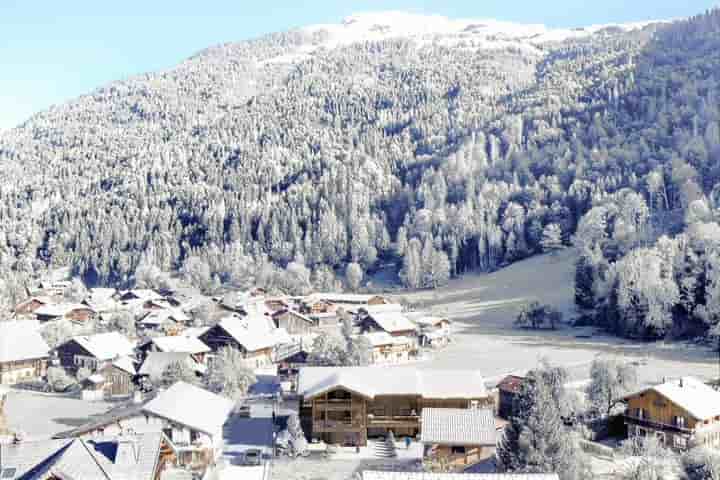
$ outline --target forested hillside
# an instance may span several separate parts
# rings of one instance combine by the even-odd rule
[[[583,215],[595,204],[616,205],[612,234],[628,249],[663,232],[676,209],[685,208],[714,187],[718,173],[717,54],[720,14],[716,11],[686,22],[631,28],[611,27],[556,36],[517,27],[510,34],[483,24],[463,24],[450,35],[371,37],[338,42],[332,29],[305,29],[207,49],[170,70],[120,81],[38,115],[0,137],[0,269],[8,298],[30,277],[49,267],[69,264],[91,284],[123,285],[158,280],[162,272],[180,271],[209,291],[221,284],[257,283],[287,290],[336,287],[336,274],[348,272],[353,280],[383,264],[396,264],[401,281],[409,287],[433,287],[469,269],[490,270],[535,253],[569,243]],[[368,32],[386,32],[393,27],[373,22]]]
[[[619,165],[635,175],[626,189],[594,199],[593,207],[581,221],[576,236],[581,255],[576,270],[576,304],[587,312],[588,320],[623,335],[650,338],[672,335],[720,335],[720,224],[720,113],[718,102],[720,90],[720,12],[716,10],[706,15],[676,23],[661,30],[638,59],[634,88],[614,114],[629,145],[635,145],[635,155],[621,157]]]

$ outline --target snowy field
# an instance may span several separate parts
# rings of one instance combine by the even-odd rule
[[[454,280],[446,287],[432,291],[423,291],[405,294],[400,297],[416,305],[447,316],[454,322],[454,343],[444,350],[434,353],[433,358],[423,363],[427,368],[480,370],[491,383],[509,373],[522,373],[538,364],[543,357],[552,363],[568,367],[574,380],[587,379],[589,365],[598,355],[609,354],[640,362],[639,372],[642,382],[660,381],[665,377],[693,375],[703,378],[718,377],[719,369],[716,354],[705,348],[681,342],[639,342],[620,339],[607,335],[595,335],[591,338],[575,338],[580,330],[567,327],[554,331],[533,331],[513,328],[513,322],[520,308],[526,301],[535,300],[552,305],[562,311],[566,320],[574,317],[573,289],[575,252],[571,248],[552,255],[536,256],[490,274],[469,274]]]

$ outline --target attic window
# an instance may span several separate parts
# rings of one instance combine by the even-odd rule
[[[17,471],[17,468],[13,467],[2,469],[0,477],[2,479],[14,479]]]

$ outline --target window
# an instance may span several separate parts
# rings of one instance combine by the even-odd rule
[[[637,435],[641,437],[645,437],[647,435],[647,431],[645,429],[638,427],[637,430]]]
[[[464,446],[452,446],[451,449],[451,453],[454,454],[465,454],[466,451]]]
[[[686,418],[682,416],[674,416],[673,419],[673,425],[680,428],[685,428],[686,424]]]
[[[641,408],[637,408],[636,414],[637,418],[641,419],[645,419],[646,417],[646,413],[645,409]]]
[[[17,468],[13,467],[9,467],[4,469],[1,472],[0,478],[4,479],[2,480],[8,479],[14,479],[17,471]]]
[[[684,437],[680,435],[676,435],[674,438],[674,443],[677,448],[686,448],[687,446],[687,439]]]

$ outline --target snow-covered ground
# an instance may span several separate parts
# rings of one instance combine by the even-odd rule
[[[716,377],[720,374],[716,354],[703,347],[681,342],[638,342],[621,339],[608,335],[595,335],[591,338],[576,338],[579,329],[565,328],[554,331],[533,331],[514,328],[513,322],[521,305],[526,301],[535,300],[552,305],[562,311],[565,319],[571,319],[575,314],[573,298],[574,262],[577,254],[571,248],[552,255],[536,256],[490,274],[469,274],[451,281],[448,286],[432,291],[422,291],[401,295],[404,300],[447,316],[454,321],[454,343],[433,355],[432,359],[424,363],[428,368],[480,370],[491,382],[509,373],[523,372],[536,366],[541,358],[568,367],[575,381],[587,378],[589,364],[599,355],[610,354],[641,362],[639,372],[642,382],[655,382],[667,377],[693,375],[704,378]]]

